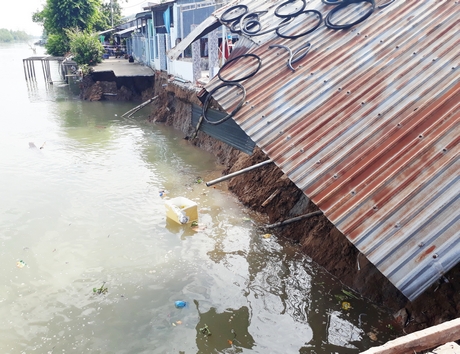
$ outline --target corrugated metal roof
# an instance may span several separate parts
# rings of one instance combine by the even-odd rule
[[[460,261],[460,164],[459,160],[460,120],[460,5],[458,1],[434,0],[397,0],[387,7],[375,10],[369,18],[349,30],[331,30],[323,24],[311,34],[294,40],[280,38],[273,32],[262,36],[240,39],[231,56],[253,52],[262,59],[262,67],[253,77],[241,82],[247,93],[245,103],[234,119],[256,143],[323,212],[338,229],[410,300],[414,299],[443,274]],[[272,13],[281,2],[267,1],[243,1],[251,11],[264,9],[270,12],[260,18],[264,29],[280,22]],[[305,58],[294,64],[294,72],[287,67],[288,51],[268,46],[279,43],[294,50],[311,42],[311,50]],[[230,113],[242,97],[236,89],[221,89],[214,96],[223,109]],[[221,73],[228,78],[242,77],[254,70],[256,63],[247,58],[230,65]],[[339,23],[349,22],[370,4],[365,3],[352,5],[336,16]],[[316,9],[325,16],[333,7],[325,5],[319,0],[312,0],[307,3],[307,9]],[[313,16],[285,29],[290,34],[315,23]],[[205,89],[209,91],[223,82],[215,77]],[[232,4],[215,12],[217,18]]]

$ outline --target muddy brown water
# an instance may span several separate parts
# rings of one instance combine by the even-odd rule
[[[178,132],[160,125],[147,124],[141,112],[133,121],[121,118],[123,113],[133,107],[134,103],[83,102],[78,99],[73,85],[56,82],[49,87],[42,81],[41,67],[36,65],[37,82],[25,83],[21,60],[32,53],[26,44],[0,45],[0,65],[2,108],[2,126],[0,130],[0,253],[2,268],[0,275],[0,353],[354,353],[380,344],[394,336],[392,317],[350,292],[308,258],[298,253],[295,247],[280,241],[275,233],[269,237],[261,227],[264,218],[242,207],[222,186],[208,188],[196,179],[210,180],[221,174],[212,156],[189,145]],[[198,203],[199,229],[179,225],[165,217],[164,199],[178,196],[186,197]],[[174,301],[186,301],[186,307],[176,309]],[[56,67],[52,67],[55,80],[59,80]],[[95,293],[103,285],[108,292]]]

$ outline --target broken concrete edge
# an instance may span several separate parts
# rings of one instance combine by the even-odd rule
[[[381,346],[372,348],[362,353],[363,354],[388,354],[409,353],[418,352],[434,348],[446,343],[458,340],[460,339],[460,318],[459,318],[416,332],[407,335],[388,342]]]

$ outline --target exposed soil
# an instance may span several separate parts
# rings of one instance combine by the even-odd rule
[[[436,283],[411,303],[383,276],[325,216],[319,215],[275,229],[276,234],[297,245],[307,255],[346,285],[354,289],[370,300],[395,314],[396,319],[407,334],[460,316],[460,263],[445,275],[445,281]],[[272,163],[258,169],[230,179],[228,183],[229,190],[235,194],[244,205],[267,215],[270,223],[278,222],[296,216],[316,211],[319,209]],[[191,125],[191,103],[200,104],[195,89],[186,85],[173,83],[165,74],[156,73],[154,87],[144,91],[141,97],[150,98],[155,94],[160,96],[151,106],[150,122],[160,122],[182,131],[185,137],[191,136],[195,130]],[[189,142],[214,154],[220,164],[225,166],[224,175],[269,159],[262,151],[256,148],[252,156],[247,155],[199,131],[196,138]],[[88,99],[100,97],[100,92],[108,88],[101,82],[90,84],[84,82],[83,98]]]
[[[112,73],[97,73],[97,74],[85,76],[80,85],[80,97],[85,100],[94,101],[108,100],[109,101],[139,101],[153,97],[153,89],[154,77],[122,77],[118,78]]]

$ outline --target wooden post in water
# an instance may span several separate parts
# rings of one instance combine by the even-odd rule
[[[32,72],[31,67],[30,60],[27,61],[28,70],[28,74],[30,81],[32,78]]]
[[[45,70],[44,61],[42,58],[41,61],[42,69],[43,73],[45,82],[46,82],[46,74]]]
[[[47,83],[49,83],[51,81],[50,76],[50,71],[49,60],[46,60],[45,63],[47,75]]]
[[[34,60],[31,60],[31,64],[33,75],[33,79],[35,82],[36,78],[35,69]]]
[[[23,59],[23,66],[25,78],[26,82],[27,80],[27,75],[26,73],[25,62],[27,60]]]

